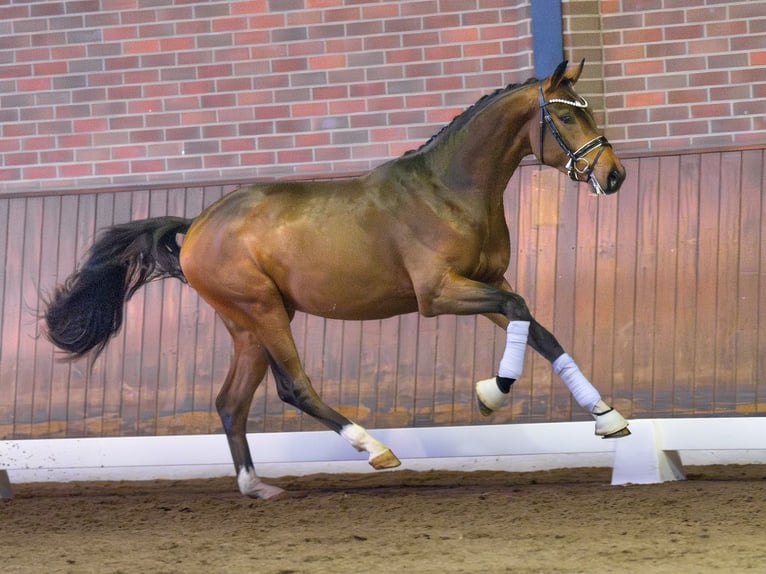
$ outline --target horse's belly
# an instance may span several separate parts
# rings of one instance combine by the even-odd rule
[[[405,286],[393,283],[390,277],[381,277],[377,274],[359,275],[338,272],[333,274],[331,267],[318,265],[319,269],[315,269],[311,272],[295,275],[285,281],[277,282],[288,306],[296,310],[326,318],[354,320],[379,319],[401,314],[417,311],[417,300],[414,293]]]

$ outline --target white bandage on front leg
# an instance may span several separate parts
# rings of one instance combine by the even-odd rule
[[[564,353],[552,363],[552,367],[555,373],[561,378],[572,394],[576,402],[590,413],[601,398],[600,394],[584,375],[569,354]]]
[[[507,327],[507,334],[505,351],[501,359],[498,371],[498,376],[513,379],[518,379],[522,375],[527,342],[529,331],[530,321],[510,321]]]
[[[553,369],[562,379],[579,405],[587,410],[593,417],[596,422],[596,435],[604,437],[629,435],[630,433],[627,429],[628,423],[621,414],[602,400],[600,394],[587,379],[571,357],[565,353],[553,362]]]
[[[530,324],[530,321],[512,321],[508,323],[506,345],[498,370],[498,377],[509,379],[511,383],[520,377],[523,371],[523,367]],[[509,385],[501,389],[498,385],[497,377],[477,382],[475,388],[479,402],[479,407],[482,414],[488,416],[501,407],[507,398]]]

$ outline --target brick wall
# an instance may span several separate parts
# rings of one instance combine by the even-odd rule
[[[417,146],[484,93],[533,75],[528,0],[262,0],[193,2],[181,0],[94,0],[42,2],[0,4],[0,193],[102,188],[115,186],[355,173]],[[766,2],[698,0],[563,0],[565,53],[574,60],[586,57],[588,64],[578,90],[592,101],[597,120],[620,149],[689,148],[766,142]]]
[[[687,149],[745,144],[766,144],[766,1],[679,0],[603,0],[599,2],[572,2],[568,4],[600,4],[603,46],[607,120],[611,137],[626,143],[626,147],[640,150],[662,148]]]
[[[437,0],[409,1],[309,0],[189,1],[85,0],[64,2],[38,2],[0,6],[0,191],[10,192],[99,187],[114,185],[358,172],[415,147],[486,92],[533,75],[528,3],[520,0]]]

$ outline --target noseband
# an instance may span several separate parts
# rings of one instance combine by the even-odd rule
[[[575,151],[569,147],[553,121],[547,106],[552,103],[560,103],[583,109],[588,108],[588,102],[582,97],[577,101],[556,98],[546,101],[543,94],[541,82],[538,86],[540,113],[540,162],[544,163],[543,155],[545,127],[546,125],[559,145],[569,158],[565,167],[570,178],[575,181],[589,181],[597,194],[605,194],[604,190],[593,175],[593,171],[598,160],[606,147],[612,146],[604,136],[597,136]],[[600,148],[591,163],[585,156],[595,148]]]

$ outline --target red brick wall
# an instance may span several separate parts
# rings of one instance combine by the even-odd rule
[[[483,94],[533,75],[528,0],[268,0],[194,2],[175,0],[154,3],[135,0],[84,0],[0,5],[0,193],[102,188],[114,186],[355,173],[418,145]],[[694,0],[563,0],[565,51],[573,61],[585,56],[589,62],[579,89],[591,102],[610,139],[622,149],[688,148],[766,142],[766,2]]]
[[[313,0],[188,1],[87,0],[63,2],[37,2],[0,6],[0,193],[101,187],[114,185],[359,172],[418,145],[484,93],[533,75],[528,3],[518,0],[441,0],[405,1]]]
[[[661,148],[688,149],[758,143],[766,143],[766,1],[675,0],[601,0],[601,9],[607,119],[612,139],[626,141],[626,147],[643,150]]]

